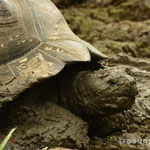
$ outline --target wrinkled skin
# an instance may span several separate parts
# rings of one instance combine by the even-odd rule
[[[131,107],[134,102],[137,92],[136,83],[133,77],[129,76],[126,72],[118,68],[113,67],[113,68],[108,67],[104,68],[105,69],[86,71],[88,70],[78,72],[74,72],[70,70],[70,67],[67,71],[67,73],[63,73],[63,78],[61,81],[61,104],[72,111],[72,112],[80,115],[86,118],[89,117],[98,117],[102,115],[109,115],[114,114],[118,112],[121,112]]]

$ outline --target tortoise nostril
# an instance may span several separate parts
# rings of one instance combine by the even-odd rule
[[[115,80],[114,82],[111,78],[107,83],[108,83],[112,85],[116,85]]]

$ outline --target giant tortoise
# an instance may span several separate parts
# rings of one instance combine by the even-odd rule
[[[55,76],[59,73],[59,81],[60,87],[56,95],[60,95],[59,103],[74,112],[78,111],[78,113],[85,116],[93,114],[91,115],[111,114],[115,112],[122,111],[130,107],[134,100],[134,96],[136,92],[135,82],[130,76],[114,72],[111,79],[102,80],[102,74],[97,61],[107,58],[107,57],[90,44],[79,38],[72,32],[61,13],[50,0],[1,0],[0,3],[0,72],[1,80],[7,76],[13,79],[16,78],[36,78],[38,80]],[[126,84],[121,82],[125,79]],[[123,80],[119,81],[121,77]],[[106,83],[108,86],[104,86]]]
[[[50,100],[68,109],[77,115],[81,116],[84,120],[88,121],[104,115],[110,115],[130,108],[134,101],[136,93],[136,85],[134,79],[124,72],[119,71],[118,69],[105,67],[100,64],[100,61],[107,58],[107,57],[86,41],[82,40],[73,33],[67,24],[64,18],[60,12],[50,0],[0,0],[0,108],[2,108],[5,103],[13,100],[21,93],[32,84],[33,85],[44,81],[44,87],[47,83],[49,88],[45,89]]]
[[[104,115],[110,115],[128,109],[134,103],[136,92],[136,85],[134,79],[124,72],[123,72],[116,68],[103,67],[100,62],[107,57],[90,44],[76,36],[71,30],[60,12],[50,0],[0,0],[0,110],[3,110],[3,106],[10,103],[10,101],[14,101],[27,89],[32,86],[33,90],[35,85],[41,87],[38,93],[32,95],[37,96],[40,92],[43,93],[42,100],[44,96],[50,101],[52,101],[64,107],[77,115],[82,117],[85,121],[89,122]],[[47,102],[44,104],[34,104],[34,97],[31,103],[31,96],[28,102],[29,94],[20,98],[25,104],[29,103],[30,107],[34,107],[39,115],[38,120],[42,121],[45,116],[41,117],[42,109],[44,107],[46,114],[53,114],[55,109],[51,109],[54,104]],[[61,116],[62,110],[58,107],[55,115],[57,119],[53,124],[56,129],[64,121],[60,121],[60,124],[56,123],[60,117],[66,120],[70,118],[66,114]],[[68,128],[69,133],[74,130],[79,130],[79,126],[83,125],[77,123],[79,121],[72,121],[69,119],[69,122],[76,123],[75,127]],[[17,121],[20,112],[17,111],[14,118],[9,118],[9,120]],[[42,136],[49,126],[45,125],[40,132]],[[59,139],[61,136],[61,131],[54,129],[58,133]],[[33,116],[28,117],[26,113],[27,120],[33,120]],[[76,138],[82,143],[83,138]],[[31,131],[33,131],[33,125],[31,125]],[[74,131],[74,135],[78,136]],[[22,107],[20,105],[18,109]],[[13,115],[7,115],[11,117]]]

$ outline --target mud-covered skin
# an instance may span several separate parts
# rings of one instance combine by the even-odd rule
[[[70,66],[57,76],[46,80],[50,82],[43,81],[44,85],[42,86],[43,96],[47,95],[50,99],[50,101],[56,102],[72,111],[80,116],[90,116],[94,117],[104,115],[108,115],[123,111],[131,107],[134,102],[137,93],[136,84],[135,80],[125,72],[120,69],[113,67],[101,69],[100,68],[92,70],[90,65],[97,65],[92,63],[85,63],[81,64],[78,64]],[[0,96],[1,100],[0,106],[1,106],[17,97],[21,93],[28,88],[32,87],[38,81],[31,78],[28,79],[14,78],[8,85],[4,83],[1,85]],[[7,82],[11,79],[6,79],[5,82]],[[54,97],[55,94],[55,99],[51,99],[50,97]],[[91,70],[87,69],[90,68]],[[48,84],[50,85],[45,85]]]
[[[120,68],[114,67],[106,67],[106,68],[95,71],[91,71],[71,72],[70,70],[65,74],[63,75],[63,79],[67,79],[65,80],[61,80],[61,95],[62,99],[61,102],[65,107],[69,109],[73,112],[91,120],[91,118],[99,117],[102,115],[110,115],[119,112],[123,111],[131,107],[135,100],[135,97],[137,93],[136,83],[133,77],[130,76],[124,71]]]

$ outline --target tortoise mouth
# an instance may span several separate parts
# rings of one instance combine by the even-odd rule
[[[96,100],[96,103],[90,102],[89,103],[92,107],[93,110],[95,110],[93,111],[97,113],[97,115],[112,115],[120,112],[124,112],[123,111],[131,108],[135,101],[135,98],[134,97],[126,96],[114,96],[116,97],[112,97],[108,99],[108,98],[103,99],[103,102],[102,100],[98,100],[98,103]]]
[[[124,97],[116,97],[114,101],[116,101],[116,103],[110,104],[105,104],[105,107],[104,108],[106,113],[111,114],[111,115],[116,113],[123,112],[123,111],[131,108],[135,101],[136,100],[132,97],[126,96],[122,96]]]

